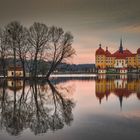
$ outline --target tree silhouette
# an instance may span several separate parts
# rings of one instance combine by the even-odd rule
[[[51,61],[51,65],[49,70],[46,76],[48,78],[50,75],[56,68],[60,63],[65,62],[69,59],[75,55],[75,51],[73,47],[72,46],[73,41],[73,37],[71,33],[69,32],[64,32],[62,28],[57,28],[59,27],[52,26],[50,29],[50,40],[49,47],[50,49],[48,51],[48,59],[50,63]]]

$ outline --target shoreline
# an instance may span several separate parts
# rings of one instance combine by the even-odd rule
[[[113,75],[111,76],[118,75],[140,75],[140,73],[132,73],[120,74],[118,73],[114,74],[116,73],[109,74],[105,74],[101,73],[103,74],[95,73],[75,73],[77,74],[72,73],[62,74],[64,73],[59,74],[61,73],[58,74],[54,73],[56,74],[51,74],[49,78],[58,77],[94,77],[102,75],[111,75],[109,76]],[[28,79],[26,80],[40,79],[46,79],[46,80],[48,79],[44,76],[39,75],[38,77],[9,77],[5,76],[7,77],[0,76],[0,79],[18,79],[16,80],[21,79],[26,79],[24,80]]]

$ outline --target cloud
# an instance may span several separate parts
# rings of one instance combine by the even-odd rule
[[[29,26],[35,21],[43,22],[49,25],[55,25],[63,27],[65,31],[69,30],[73,33],[74,37],[74,45],[78,54],[74,60],[76,63],[76,59],[82,60],[83,62],[87,61],[90,62],[94,54],[90,53],[92,48],[97,48],[100,42],[105,46],[110,46],[112,51],[113,50],[117,49],[119,45],[119,40],[122,35],[125,47],[130,48],[137,49],[140,45],[139,37],[140,35],[140,7],[139,9],[140,1],[138,0],[0,0],[0,20],[1,18],[0,25],[2,26],[13,20],[21,21],[24,25]],[[87,54],[89,54],[89,60],[87,55]]]

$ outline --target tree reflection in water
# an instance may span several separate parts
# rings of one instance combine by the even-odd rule
[[[68,97],[67,96],[71,90],[67,89],[67,87],[63,88],[59,87],[59,85],[55,85],[55,87],[49,80],[47,83],[41,84],[36,81],[29,84],[28,84],[24,81],[12,81],[12,83],[8,82],[8,86],[6,81],[2,82],[2,88],[0,88],[0,93],[1,91],[0,98],[1,103],[0,106],[1,111],[0,118],[0,126],[1,130],[6,130],[9,134],[14,135],[18,135],[25,129],[30,128],[31,131],[36,135],[41,133],[45,133],[49,130],[55,131],[56,130],[61,129],[66,125],[70,125],[73,120],[73,116],[72,111],[75,105],[74,101]]]

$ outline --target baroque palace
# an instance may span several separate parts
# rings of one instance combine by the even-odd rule
[[[138,48],[136,53],[132,53],[130,50],[126,49],[124,51],[122,43],[122,38],[120,41],[120,46],[118,50],[116,52],[112,53],[108,50],[108,48],[107,46],[105,51],[101,46],[101,44],[99,44],[99,48],[96,51],[95,58],[96,63],[96,67],[98,71],[98,73],[120,73],[124,74],[130,72],[140,72],[140,48]]]

